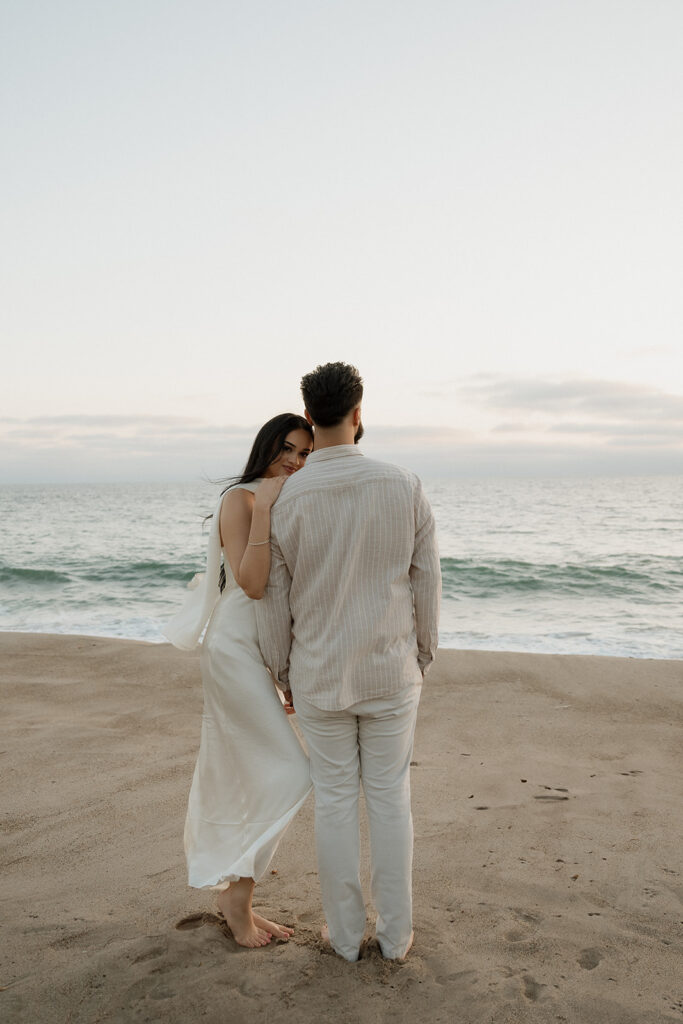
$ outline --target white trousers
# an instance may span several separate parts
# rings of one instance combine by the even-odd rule
[[[348,961],[357,961],[366,921],[360,878],[359,792],[362,780],[370,831],[372,896],[377,910],[376,935],[383,955],[391,960],[406,955],[412,931],[412,871],[413,831],[410,798],[410,764],[421,685],[415,685],[390,696],[366,700],[341,711],[326,711],[295,695],[297,717],[307,745],[315,794],[315,828],[322,901],[333,949]]]

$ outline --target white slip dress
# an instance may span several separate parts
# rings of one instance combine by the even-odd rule
[[[226,585],[220,597],[200,593],[188,602],[195,614],[183,609],[164,631],[171,642],[186,649],[195,645],[199,619],[211,605],[200,657],[204,699],[200,746],[190,791],[184,836],[190,886],[223,888],[240,877],[260,878],[265,872],[285,830],[311,791],[309,762],[290,723],[259,649],[254,602],[239,587],[225,558]],[[212,522],[206,574],[200,588],[218,586],[216,557],[220,502]],[[238,486],[253,492],[260,481]]]

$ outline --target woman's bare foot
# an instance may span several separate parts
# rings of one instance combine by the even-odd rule
[[[253,912],[253,919],[257,927],[267,932],[271,933],[274,938],[287,941],[294,933],[294,929],[288,927],[268,920]]]
[[[264,946],[270,943],[272,934],[269,930],[259,926],[255,920],[251,905],[254,886],[254,880],[250,878],[241,878],[236,882],[231,882],[228,888],[222,891],[218,897],[218,905],[238,945],[250,948],[256,948]]]

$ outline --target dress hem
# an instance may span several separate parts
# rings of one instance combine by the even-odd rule
[[[285,831],[314,788],[310,785],[304,795],[272,826],[246,851],[239,857],[235,864],[230,866],[234,869],[211,875],[207,881],[193,881],[191,872],[188,879],[188,885],[193,888],[200,889],[212,889],[220,891],[228,887],[231,882],[243,877],[250,877],[257,881],[261,878],[267,869]],[[256,873],[255,863],[262,849],[271,842],[273,846],[264,866]]]

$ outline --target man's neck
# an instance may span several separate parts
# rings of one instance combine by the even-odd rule
[[[353,445],[355,436],[355,428],[338,428],[326,429],[315,426],[314,435],[314,451],[318,451],[326,448],[343,445]]]

